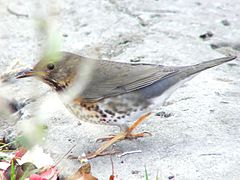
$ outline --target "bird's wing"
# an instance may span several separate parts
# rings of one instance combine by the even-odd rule
[[[92,71],[90,80],[83,92],[81,94],[81,98],[87,101],[96,101],[108,97],[116,96],[122,94],[134,91],[149,86],[154,83],[162,80],[166,78],[170,78],[169,81],[173,81],[175,83],[192,75],[200,72],[204,70],[221,64],[225,62],[230,61],[236,58],[235,56],[230,56],[199,63],[195,65],[189,66],[174,67],[149,64],[138,64],[122,63],[109,61],[99,60],[100,61],[95,60],[95,65],[93,71]]]
[[[150,85],[164,77],[169,75],[178,71],[177,68],[148,64],[138,64],[120,63],[108,61],[96,61],[96,67],[91,75],[91,79],[87,86],[81,95],[82,98],[87,101],[94,101],[102,99],[108,97],[110,97],[134,91]]]

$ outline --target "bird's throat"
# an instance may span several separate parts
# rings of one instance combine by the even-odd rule
[[[51,87],[58,92],[62,92],[66,87],[66,86],[59,83],[49,78],[44,78],[44,82],[50,86]]]

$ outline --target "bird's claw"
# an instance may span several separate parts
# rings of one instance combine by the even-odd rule
[[[127,134],[125,138],[123,139],[126,139],[130,140],[144,137],[148,136],[152,136],[153,135],[149,132],[141,132],[143,133],[130,134],[132,133]],[[107,137],[99,138],[95,141],[98,142],[103,142],[108,141],[114,138],[116,136],[114,135],[110,135]]]
[[[110,140],[116,136],[114,135],[110,134],[112,135],[106,136],[108,137],[99,138],[95,141],[97,142],[104,142]]]
[[[100,153],[92,152],[94,153],[89,153],[83,156],[79,156],[78,159],[81,163],[86,162],[88,160],[95,158],[99,156],[113,155],[118,154],[123,152],[121,151],[116,149],[112,149],[110,150],[106,150]]]
[[[140,138],[148,136],[152,136],[153,135],[149,132],[141,132],[143,133],[132,134],[128,134],[125,139],[130,139],[128,140]]]

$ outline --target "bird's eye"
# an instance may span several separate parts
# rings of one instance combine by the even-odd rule
[[[47,65],[48,70],[53,70],[55,66],[53,66],[55,65],[51,63]]]

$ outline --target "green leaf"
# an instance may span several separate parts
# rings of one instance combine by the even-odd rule
[[[145,165],[145,176],[146,180],[149,180],[148,175],[148,173]]]
[[[14,161],[12,159],[11,164],[11,180],[16,180],[15,169],[14,165]]]

